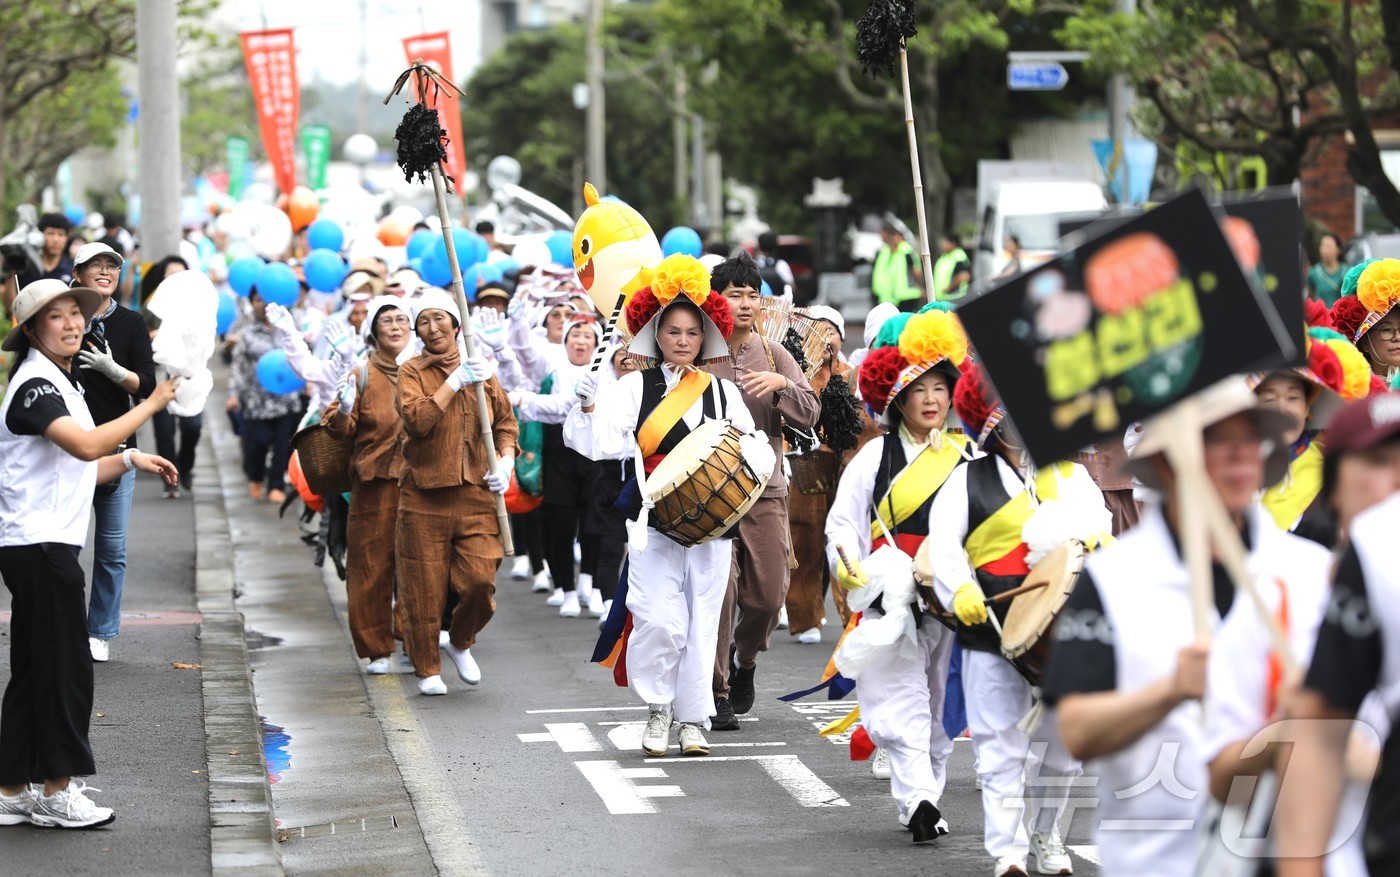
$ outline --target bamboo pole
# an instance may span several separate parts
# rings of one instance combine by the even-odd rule
[[[472,322],[452,233],[453,227],[449,216],[445,182],[440,162],[435,162],[431,168],[434,191],[452,277],[453,288],[462,319],[461,327],[468,357],[476,357]],[[498,460],[492,427],[491,411],[486,395],[484,383],[475,383],[474,387],[480,423],[482,439],[486,447],[490,474],[495,475],[498,471]],[[513,541],[503,495],[495,494],[496,513],[501,543],[505,557],[514,555]]]
[[[933,264],[931,256],[916,132],[912,109],[907,50],[902,42],[900,52],[902,86],[906,128],[908,136],[917,219],[919,228],[921,259],[924,291],[926,303],[936,301],[936,292],[933,288]]]

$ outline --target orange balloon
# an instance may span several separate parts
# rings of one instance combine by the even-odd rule
[[[319,212],[320,202],[314,192],[305,186],[297,186],[292,192],[285,208],[290,218],[295,231],[300,232],[314,222]]]
[[[412,230],[412,225],[391,216],[383,219],[379,224],[377,232],[377,238],[385,246],[404,246]]]

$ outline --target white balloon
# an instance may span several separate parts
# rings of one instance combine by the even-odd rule
[[[261,182],[255,182],[245,187],[241,201],[248,202],[253,202],[270,205],[275,205],[276,199],[276,193],[271,185]]]
[[[357,133],[346,139],[343,149],[343,154],[346,160],[354,164],[365,165],[371,163],[378,155],[378,146],[375,140],[367,134]]]
[[[520,266],[544,266],[552,263],[552,257],[548,246],[543,240],[530,240],[515,244],[511,256]]]
[[[179,255],[191,269],[197,269],[202,265],[197,246],[189,240],[182,239],[178,244]]]
[[[270,260],[281,259],[292,239],[292,225],[289,217],[273,205],[246,201],[241,203],[230,212],[232,228],[229,236],[244,239],[258,257]]]
[[[423,220],[427,225],[430,230],[436,233],[441,231],[441,222],[439,216],[435,215],[429,215]]]
[[[698,261],[706,268],[706,270],[712,272],[716,266],[725,261],[725,257],[721,255],[708,253],[701,256]]]
[[[401,205],[393,210],[389,217],[411,226],[423,220],[424,216],[421,210],[410,205]]]

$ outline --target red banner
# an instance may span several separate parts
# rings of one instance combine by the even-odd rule
[[[447,131],[446,156],[446,170],[456,181],[455,191],[462,194],[465,183],[466,161],[463,149],[460,105],[456,95],[443,94],[439,97],[430,92],[427,96],[426,105],[437,110],[441,127]],[[408,63],[421,59],[436,70],[446,79],[456,85],[452,65],[449,32],[440,32],[405,38],[403,42]]]
[[[290,194],[295,186],[296,133],[299,113],[300,91],[297,75],[293,29],[241,33],[241,38],[245,62],[258,115],[263,145],[273,170],[278,188],[283,194]]]

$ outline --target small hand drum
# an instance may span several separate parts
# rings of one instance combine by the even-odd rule
[[[650,525],[674,541],[687,547],[702,544],[724,535],[750,509],[766,488],[772,471],[760,477],[744,458],[739,440],[742,434],[726,420],[706,420],[694,429],[669,453],[645,480],[644,495],[655,504],[650,516]]]
[[[1002,627],[1001,651],[1030,681],[1037,682],[1041,679],[1048,663],[1052,628],[1067,600],[1085,560],[1086,550],[1082,542],[1070,541],[1061,545],[1041,560],[1027,576],[1022,587],[1045,584],[1013,598]]]

